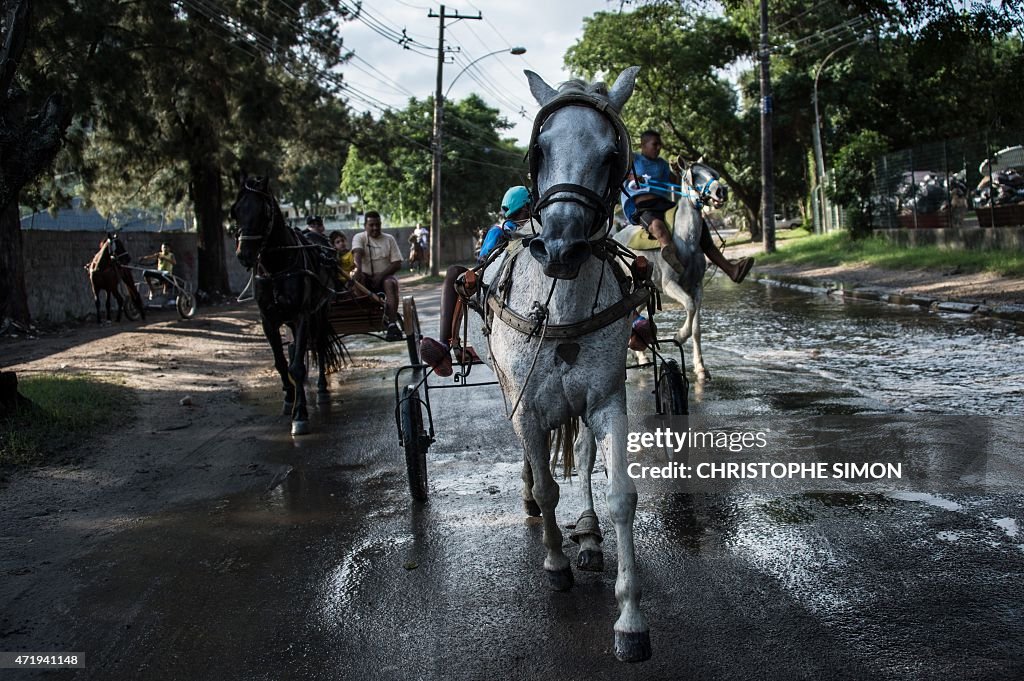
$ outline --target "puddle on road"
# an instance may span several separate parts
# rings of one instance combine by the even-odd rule
[[[743,393],[772,410],[817,409],[819,413],[850,413],[867,410],[995,414],[1024,412],[1024,326],[1001,320],[934,313],[913,308],[802,293],[785,288],[758,285],[734,286],[715,283],[705,290],[703,341],[707,365],[716,381],[721,374],[732,377],[740,370],[757,380],[743,379]],[[822,379],[824,390],[835,394],[802,395],[789,386],[802,375]],[[676,327],[682,320],[682,309],[673,308],[658,315],[663,332]],[[715,397],[731,398],[727,387],[724,395],[712,383]]]

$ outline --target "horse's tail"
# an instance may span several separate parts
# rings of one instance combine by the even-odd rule
[[[550,466],[552,474],[554,474],[558,463],[561,459],[562,465],[563,479],[570,479],[575,466],[574,443],[580,431],[580,419],[576,417],[570,417],[549,433],[548,438],[548,443],[550,455]]]
[[[316,315],[313,321],[315,326],[313,330],[315,341],[313,345],[312,359],[314,364],[319,363],[319,356],[322,351],[324,371],[328,374],[334,373],[347,365],[347,361],[351,359],[346,346],[343,341],[343,337],[335,332],[328,319],[325,310]]]

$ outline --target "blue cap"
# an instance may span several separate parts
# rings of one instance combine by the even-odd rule
[[[515,186],[508,189],[503,197],[501,207],[502,215],[506,218],[515,213],[525,206],[531,203],[529,190],[524,186]]]

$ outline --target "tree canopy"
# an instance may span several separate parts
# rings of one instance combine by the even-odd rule
[[[527,168],[524,159],[524,150],[517,148],[513,142],[499,136],[512,126],[477,96],[472,95],[460,101],[446,103],[443,123],[442,202],[442,228],[458,227],[475,230],[488,224],[508,186],[526,183]],[[349,152],[342,174],[341,189],[343,194],[358,196],[363,210],[377,210],[391,217],[393,221],[407,223],[429,223],[431,210],[431,149],[433,98],[411,99],[404,110],[384,113],[379,123],[378,138]]]
[[[308,174],[303,166],[341,165],[351,128],[347,109],[338,102],[339,79],[330,74],[346,58],[338,28],[348,11],[336,0],[298,0],[287,7],[233,0],[206,3],[195,0],[123,0],[85,5],[75,0],[39,0],[40,39],[32,47],[28,66],[35,80],[69,91],[76,116],[74,131],[57,175],[61,180],[40,193],[58,202],[72,186],[106,212],[132,205],[176,209],[187,203],[193,207],[200,237],[199,288],[211,294],[227,291],[223,221],[238,178],[247,172],[276,176],[285,170],[286,184],[308,200],[317,194],[299,179]]]
[[[1021,28],[1024,23],[1020,0],[964,6],[931,0],[857,0],[845,3],[804,0],[769,1],[772,72],[776,204],[800,204],[809,194],[813,173],[809,160],[812,146],[814,78],[816,74],[826,160],[855,157],[863,168],[864,149],[901,149],[918,142],[958,136],[993,127],[1023,127],[1021,108],[1012,102],[1016,91],[1013,82],[1022,67]],[[627,107],[626,120],[635,132],[650,127],[661,130],[668,153],[699,157],[721,170],[752,224],[758,217],[760,200],[759,85],[755,69],[760,33],[758,5],[744,0],[723,0],[722,12],[708,15],[706,3],[656,1],[639,3],[632,12],[602,12],[586,20],[582,37],[566,54],[566,65],[587,78],[615,72],[634,64],[641,66],[636,93]],[[844,156],[841,152],[849,144],[857,145]]]

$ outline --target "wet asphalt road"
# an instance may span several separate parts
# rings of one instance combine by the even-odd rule
[[[394,425],[391,375],[401,359],[398,346],[358,342],[357,358],[381,357],[385,362],[346,373],[332,405],[314,416],[315,434],[292,441],[275,392],[251,396],[266,420],[241,432],[233,446],[248,448],[262,476],[250,491],[168,510],[112,537],[51,586],[55,598],[32,614],[40,650],[85,650],[89,661],[85,672],[0,672],[2,678],[197,679],[943,679],[1024,679],[1024,491],[1012,481],[983,492],[957,487],[902,494],[887,490],[820,493],[777,487],[694,495],[641,489],[635,536],[655,657],[639,666],[617,663],[611,653],[616,542],[603,502],[603,476],[594,478],[605,534],[605,573],[578,572],[570,593],[549,592],[542,571],[541,526],[521,513],[518,476],[521,457],[496,387],[432,392],[437,439],[428,456],[431,502],[411,503]],[[693,394],[695,413],[766,417],[919,411],[1020,418],[1024,385],[1024,336],[1013,326],[750,285],[741,289],[717,281],[708,291],[704,353],[715,381]],[[630,377],[630,409],[635,423],[653,408],[649,376]],[[570,523],[578,514],[577,483],[563,486],[559,523]],[[437,300],[419,298],[425,332],[433,331]]]

